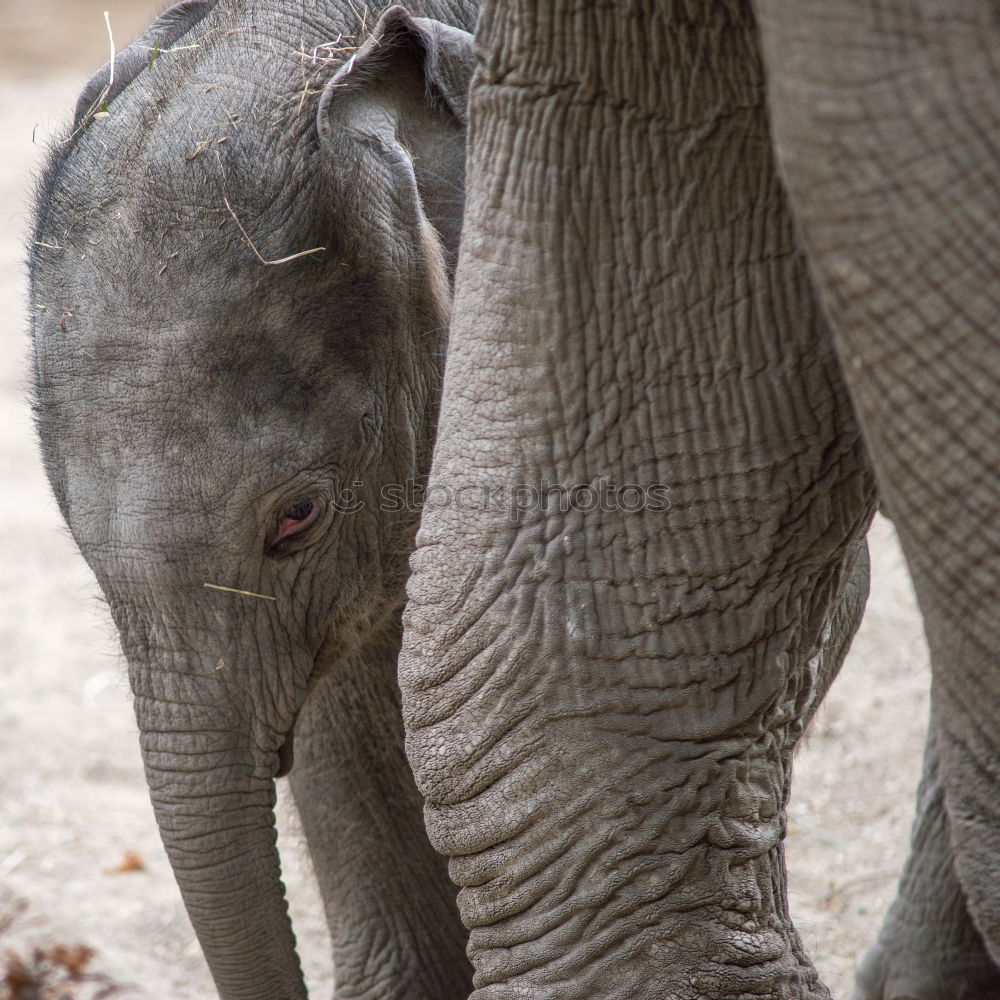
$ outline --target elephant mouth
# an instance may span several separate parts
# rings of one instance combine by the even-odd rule
[[[294,763],[293,742],[294,730],[290,729],[286,736],[284,741],[277,751],[278,755],[278,768],[274,778],[279,778],[287,776],[290,772]]]

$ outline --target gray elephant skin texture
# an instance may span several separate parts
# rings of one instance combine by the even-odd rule
[[[181,3],[89,85],[42,181],[32,251],[36,411],[46,466],[65,518],[106,593],[128,661],[150,790],[167,852],[223,1000],[304,997],[273,841],[274,777],[289,771],[327,907],[340,997],[502,1000],[820,1000],[828,997],[789,918],[782,844],[794,748],[837,671],[863,612],[869,574],[864,537],[880,493],[896,522],[927,623],[934,667],[934,704],[910,859],[879,940],[858,969],[857,1000],[986,1000],[1000,996],[1000,828],[995,759],[1000,434],[996,230],[997,19],[986,0],[577,3],[516,0],[485,3],[472,59],[473,7],[430,3],[369,18],[350,5],[273,5]],[[536,483],[565,497],[622,483],[670,503],[436,504],[417,512],[378,502],[388,487],[426,483],[438,496],[519,495]]]
[[[496,510],[425,509],[412,559],[399,672],[407,740],[432,843],[449,856],[475,971],[476,1000],[617,997],[680,1000],[828,998],[789,918],[782,845],[794,747],[859,617],[864,573],[858,554],[879,492],[884,495],[911,567],[932,650],[935,706],[910,860],[880,941],[861,966],[856,991],[865,1000],[1000,998],[1000,946],[997,617],[1000,594],[1000,367],[997,222],[1000,22],[991,2],[785,0],[584,4],[553,0],[489,0],[478,21],[463,232],[430,490],[488,479],[496,485],[623,483],[670,486],[670,509],[530,509],[514,522]]]
[[[396,671],[406,570],[418,515],[403,504],[386,511],[376,502],[383,485],[422,481],[429,464],[462,209],[467,90],[473,63],[474,3],[430,0],[372,15],[363,3],[281,4],[188,1],[170,9],[84,88],[66,138],[54,147],[40,185],[31,255],[35,404],[46,469],[65,520],[104,591],[127,658],[147,779],[162,839],[221,997],[285,1000],[305,995],[274,844],[274,778],[288,770],[329,919],[339,997],[466,998],[472,988],[466,941],[444,859],[430,848],[404,749]],[[341,487],[363,483],[350,515],[337,511]]]

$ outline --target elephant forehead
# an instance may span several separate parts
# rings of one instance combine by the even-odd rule
[[[348,402],[352,390],[363,385],[372,361],[366,348],[374,346],[360,334],[366,300],[356,289],[339,295],[334,287],[303,290],[296,282],[260,281],[245,273],[228,282],[189,282],[152,300],[129,289],[121,293],[113,284],[103,285],[87,300],[60,310],[58,302],[36,326],[36,359],[43,400],[61,406],[66,413],[86,417],[89,401],[132,425],[161,424],[172,416],[180,423],[195,424],[202,415],[210,425],[226,428],[243,418],[265,423],[269,414],[301,416],[329,389],[337,387]]]
[[[337,259],[300,259],[278,267],[263,266],[240,244],[241,257],[217,232],[189,230],[183,253],[163,253],[147,232],[133,233],[128,210],[110,223],[104,241],[95,247],[46,251],[50,259],[35,273],[34,378],[39,430],[53,482],[67,496],[70,510],[109,503],[114,508],[182,509],[189,503],[218,508],[238,484],[265,491],[286,474],[359,451],[363,415],[370,411],[380,330],[391,330],[391,309],[377,281]]]
[[[361,419],[367,399],[366,386],[349,374],[333,382],[319,367],[304,365],[293,355],[271,357],[266,351],[230,356],[204,367],[179,344],[173,351],[154,350],[126,361],[105,362],[105,367],[76,379],[74,389],[58,398],[55,407],[63,438],[90,466],[118,479],[126,469],[139,469],[151,488],[160,480],[179,480],[194,485],[221,479],[246,480],[265,476],[271,468],[296,467],[321,459],[327,452],[347,450],[361,431]]]

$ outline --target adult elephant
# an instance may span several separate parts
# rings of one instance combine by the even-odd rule
[[[433,843],[449,857],[475,968],[476,1000],[630,998],[828,997],[789,920],[782,845],[792,752],[860,617],[865,573],[859,554],[880,483],[910,559],[933,648],[938,749],[931,746],[911,866],[882,944],[866,965],[859,988],[865,1000],[929,1000],[1000,995],[997,907],[996,678],[998,569],[997,458],[996,232],[996,25],[986,3],[760,3],[781,155],[788,168],[792,205],[777,177],[755,18],[748,3],[645,0],[610,5],[496,0],[480,17],[466,216],[432,487],[467,491],[488,481],[490,503],[440,504],[425,512],[413,561],[400,674],[408,745]],[[836,335],[822,316],[792,220],[796,208]],[[623,503],[624,487],[669,487],[671,505]],[[495,503],[531,488],[566,502]]]
[[[880,486],[897,527],[923,614],[933,665],[933,709],[911,857],[887,924],[859,971],[860,998],[1000,997],[1000,890],[1000,805],[996,732],[1000,719],[998,600],[1000,596],[1000,277],[1000,169],[995,138],[1000,120],[1000,21],[996,5],[978,0],[956,2],[797,4],[761,0],[759,10],[779,160]]]

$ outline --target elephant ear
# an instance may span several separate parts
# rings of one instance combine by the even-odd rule
[[[365,156],[376,156],[393,178],[393,184],[409,189],[414,210],[432,223],[453,261],[456,254],[464,199],[465,134],[468,112],[468,92],[475,61],[472,34],[431,19],[411,16],[403,7],[392,6],[383,13],[371,35],[326,86],[318,108],[318,130],[332,170]]]
[[[156,50],[170,47],[205,16],[215,5],[216,0],[183,0],[161,14],[139,38],[115,56],[112,75],[112,65],[109,61],[89,79],[78,98],[75,109],[73,128],[74,133],[81,129],[90,118],[131,84],[143,69],[150,65]]]

